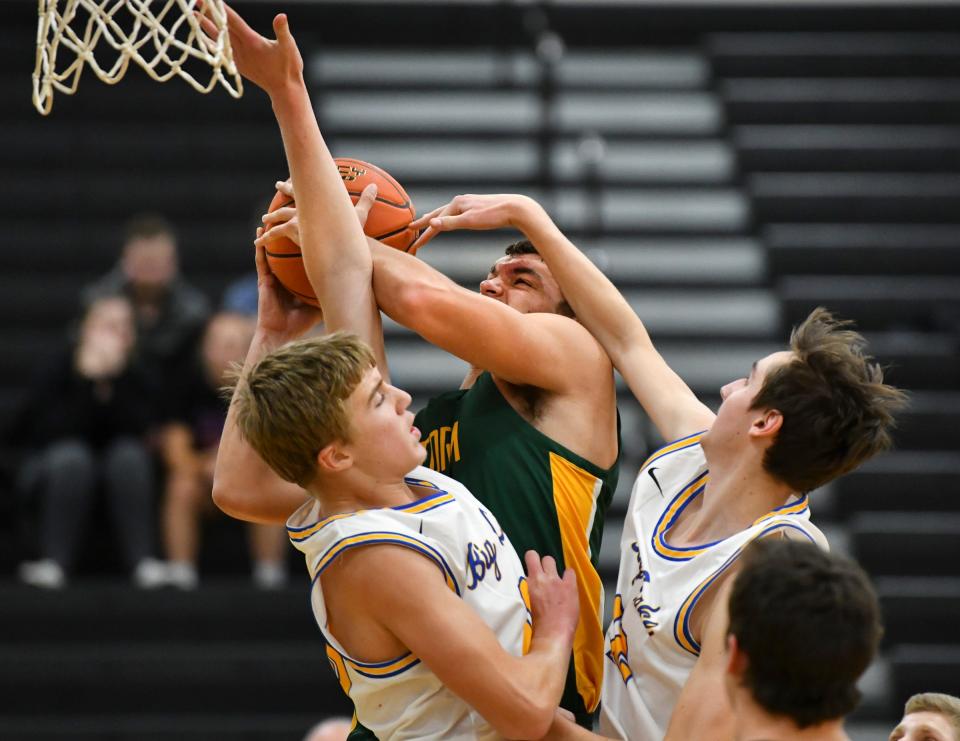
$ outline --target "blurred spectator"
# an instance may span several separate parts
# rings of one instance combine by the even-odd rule
[[[127,224],[124,244],[120,260],[113,270],[83,291],[84,303],[105,296],[124,295],[132,302],[138,333],[138,352],[147,365],[163,374],[169,373],[190,349],[210,312],[209,302],[203,293],[188,284],[179,276],[176,237],[170,224],[160,216],[140,214]]]
[[[222,311],[241,314],[247,316],[256,317],[258,305],[258,288],[257,277],[255,273],[249,273],[231,282],[224,291],[221,307]]]
[[[229,403],[220,392],[234,363],[242,363],[252,338],[255,322],[252,318],[232,313],[219,313],[211,319],[204,333],[198,354],[179,376],[168,405],[170,418],[163,435],[164,458],[167,468],[167,486],[162,511],[164,544],[166,550],[168,578],[172,585],[185,589],[195,588],[198,581],[197,565],[202,516],[216,512],[211,497],[213,474],[219,441]],[[285,583],[286,532],[279,526],[249,525],[249,533],[255,583],[262,588],[275,588]]]
[[[352,728],[352,722],[345,718],[333,718],[322,722],[314,726],[305,737],[303,741],[346,741]]]
[[[905,706],[903,718],[889,736],[889,741],[960,741],[960,698],[938,693],[922,693],[910,697]]]
[[[18,475],[18,489],[25,498],[39,503],[39,533],[41,561],[22,563],[19,572],[21,580],[39,587],[57,588],[63,586],[72,568],[98,485],[102,482],[127,566],[132,570],[135,583],[142,587],[157,586],[163,569],[151,556],[155,527],[154,500],[154,471],[144,438],[154,418],[151,399],[156,396],[141,368],[132,359],[136,335],[131,306],[123,296],[95,299],[82,319],[76,341],[33,386],[17,423],[22,442],[31,450]]]

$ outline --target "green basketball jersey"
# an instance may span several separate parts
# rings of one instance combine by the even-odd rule
[[[499,391],[490,373],[484,372],[471,388],[434,397],[415,419],[428,454],[424,464],[461,482],[494,513],[520,556],[530,549],[554,557],[561,568],[575,568],[580,600],[580,618],[562,706],[575,713],[581,722],[587,722],[599,703],[603,669],[602,584],[598,572],[598,560],[605,515],[617,484],[620,459],[609,469],[601,469],[543,434],[517,413]]]

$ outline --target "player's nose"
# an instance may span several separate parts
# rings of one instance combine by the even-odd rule
[[[480,292],[485,295],[492,297],[496,297],[502,294],[502,284],[500,280],[496,278],[489,278],[482,281],[480,285]]]

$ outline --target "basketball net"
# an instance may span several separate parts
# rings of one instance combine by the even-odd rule
[[[235,98],[242,96],[242,83],[234,63],[226,29],[227,19],[222,0],[202,0],[203,10],[220,32],[216,40],[206,37],[194,13],[200,3],[196,0],[39,0],[36,62],[33,77],[33,102],[38,111],[45,115],[51,110],[54,90],[69,94],[76,92],[84,66],[88,66],[104,83],[115,84],[124,76],[131,60],[143,68],[155,81],[164,82],[175,76],[183,77],[196,91],[208,94],[218,82]],[[98,45],[99,60],[93,51]],[[63,63],[58,71],[58,55]]]

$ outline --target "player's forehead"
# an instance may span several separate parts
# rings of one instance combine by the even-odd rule
[[[940,713],[928,711],[919,711],[906,715],[890,735],[891,740],[908,738],[908,734],[912,733],[914,737],[921,738],[929,737],[939,741],[959,741],[948,719]]]
[[[549,275],[549,268],[539,255],[533,254],[525,254],[521,255],[506,255],[500,258],[493,264],[488,272],[488,276],[501,276],[521,272],[532,273],[542,277]]]
[[[791,361],[794,356],[792,352],[788,350],[783,350],[772,353],[757,360],[754,365],[754,373],[761,379],[765,377],[770,371]]]

